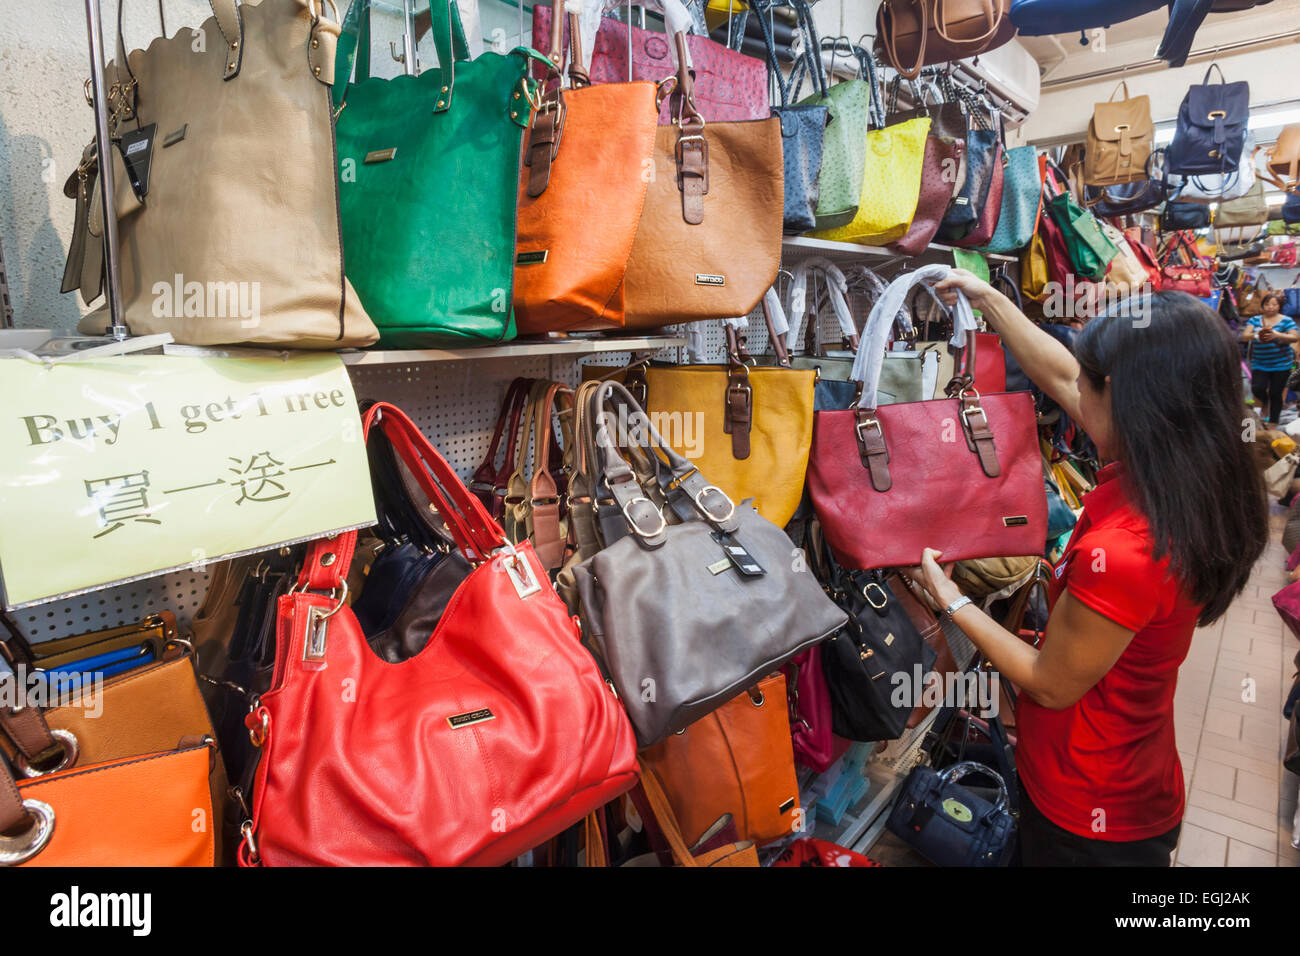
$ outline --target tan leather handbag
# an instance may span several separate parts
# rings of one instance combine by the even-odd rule
[[[1098,187],[1123,184],[1146,179],[1147,160],[1153,148],[1154,127],[1151,116],[1149,98],[1145,95],[1129,97],[1126,81],[1122,81],[1115,89],[1107,102],[1096,103],[1086,136],[1083,181],[1086,185]],[[1116,102],[1114,97],[1123,88],[1124,98]]]
[[[657,127],[652,174],[641,219],[627,267],[625,301],[626,328],[650,328],[677,323],[748,315],[775,280],[780,263],[784,215],[783,145],[779,119],[707,123],[694,106],[692,73],[679,64],[687,63],[685,37],[680,32],[674,36],[679,66],[671,101],[675,124]]]
[[[322,0],[263,0],[236,5],[235,0],[211,0],[215,15],[202,24],[203,43],[187,28],[126,55],[120,33],[117,58],[106,67],[111,136],[126,139],[112,151],[125,319],[133,335],[168,332],[180,343],[194,345],[247,344],[326,349],[365,346],[377,340],[377,332],[344,276],[330,89],[340,25],[322,16]],[[86,233],[74,236],[63,285],[64,292],[78,287],[88,305],[101,294],[104,220],[93,150],[69,179],[65,192],[78,201],[77,223]],[[103,311],[86,316],[78,330],[101,335],[108,321]],[[141,173],[134,184],[123,163],[124,150]]]
[[[686,728],[641,752],[643,778],[652,777],[662,786],[687,843],[694,844],[723,814],[732,814],[739,838],[761,845],[776,841],[797,831],[801,822],[784,676],[777,673]]]
[[[1284,191],[1293,191],[1300,190],[1300,124],[1291,124],[1281,130],[1275,143],[1266,150],[1264,170],[1260,174],[1263,178]]]

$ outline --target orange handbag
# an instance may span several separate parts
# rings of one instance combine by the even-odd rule
[[[525,147],[518,203],[514,305],[519,334],[621,327],[625,322],[625,276],[651,178],[658,115],[657,84],[648,81],[589,85],[582,63],[576,15],[570,14],[570,44],[562,44],[565,17],[553,17],[550,59],[561,70],[567,59],[572,88],[553,87],[534,113]]]
[[[216,857],[208,772],[218,758],[212,738],[186,738],[173,750],[66,769],[15,784],[6,767],[0,761],[0,865],[104,867],[141,866],[213,866]]]
[[[714,712],[641,752],[642,778],[653,777],[665,793],[686,843],[692,846],[725,813],[733,817],[739,839],[761,845],[784,838],[800,828],[801,819],[784,675],[778,674],[767,677]]]

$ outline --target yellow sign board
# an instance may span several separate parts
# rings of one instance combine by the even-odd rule
[[[359,414],[349,377],[337,354],[228,358],[129,355],[47,365],[24,359],[0,359],[0,575],[9,609],[222,558],[374,524],[375,514]]]

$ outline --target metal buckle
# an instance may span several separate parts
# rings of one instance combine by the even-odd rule
[[[329,609],[314,605],[308,609],[302,661],[307,662],[323,662],[325,655],[328,620],[342,608],[346,601],[348,590],[347,581],[342,580],[341,594],[336,605]],[[335,592],[331,590],[331,598]]]
[[[693,496],[693,500],[697,507],[716,523],[728,522],[735,514],[735,504],[719,486],[709,484],[702,488]],[[702,500],[703,496],[710,492],[715,492],[727,502],[728,510],[724,516],[718,517],[712,513]]]
[[[864,427],[874,426],[883,439],[883,429],[876,418],[869,418],[858,422],[855,427],[859,440],[866,441],[863,437],[862,431]]]
[[[882,610],[888,605],[888,596],[879,583],[871,581],[861,589],[864,597],[871,606],[878,611]],[[872,597],[872,588],[879,592],[881,600],[878,604]]]
[[[700,149],[703,165],[703,194],[709,194],[709,153],[708,142],[701,133],[699,134],[685,134],[680,136],[675,144],[674,153],[675,159],[678,169],[678,181],[679,189],[683,188],[684,172],[682,165],[684,150],[683,144],[689,141],[699,141],[699,147],[690,147]]]
[[[258,728],[248,730],[250,740],[254,746],[260,748],[265,741],[269,733],[270,719],[269,711],[259,704],[251,709],[250,713],[257,714],[261,717]]]
[[[987,415],[981,404],[977,404],[970,406],[963,406],[960,413],[963,423],[968,430],[973,429],[973,426],[968,418],[971,413],[978,412],[983,418],[984,427],[988,428],[988,422]]]
[[[541,587],[530,564],[525,560],[511,547],[507,554],[504,566],[518,596],[522,599],[540,591]]]
[[[648,539],[657,536],[666,530],[667,524],[662,511],[655,506],[653,501],[644,495],[638,495],[620,507],[623,515],[633,533],[644,539]],[[645,501],[654,509],[659,519],[659,524],[654,530],[647,532],[640,527],[630,513],[630,506],[640,501]]]
[[[1220,110],[1213,110],[1208,114],[1207,119],[1213,120],[1226,118],[1227,114],[1226,111]]]
[[[62,756],[57,764],[47,769],[33,767],[21,753],[15,755],[14,764],[24,777],[33,778],[56,772],[74,765],[79,753],[79,747],[77,739],[73,733],[63,729],[52,729],[50,733],[54,740],[61,745]]]
[[[28,812],[32,820],[31,825],[25,833],[13,837],[0,835],[0,866],[8,866],[20,864],[34,857],[43,850],[51,838],[55,822],[55,812],[50,805],[39,800],[29,798],[22,801],[23,806]]]

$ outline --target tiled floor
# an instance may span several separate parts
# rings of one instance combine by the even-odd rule
[[[1272,517],[1272,540],[1245,590],[1222,620],[1196,633],[1190,654],[1180,671],[1175,706],[1176,739],[1188,785],[1188,803],[1175,864],[1185,866],[1300,866],[1300,851],[1290,846],[1300,779],[1282,769],[1280,760],[1288,729],[1281,716],[1281,704],[1291,685],[1297,642],[1272,608],[1271,596],[1288,581],[1284,566],[1287,555],[1279,543],[1286,510],[1274,505]]]

